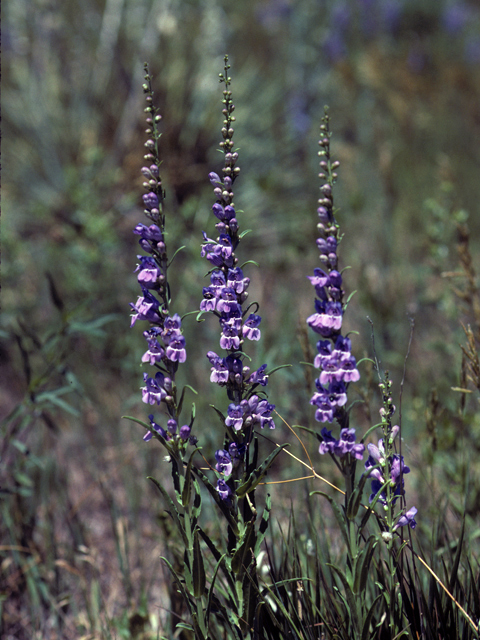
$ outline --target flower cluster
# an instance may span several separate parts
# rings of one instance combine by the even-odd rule
[[[164,235],[165,219],[162,209],[162,204],[165,196],[159,171],[158,142],[160,136],[157,126],[161,119],[153,105],[153,92],[151,88],[151,78],[146,70],[144,89],[147,105],[146,111],[147,133],[150,137],[145,144],[147,152],[144,157],[148,164],[140,169],[144,179],[143,185],[147,192],[143,196],[144,213],[151,222],[149,226],[139,223],[132,232],[139,237],[139,245],[144,254],[137,256],[138,262],[135,272],[142,291],[135,304],[129,303],[132,309],[131,328],[140,320],[150,325],[143,333],[148,346],[141,359],[143,364],[148,364],[157,370],[153,377],[144,372],[144,386],[141,390],[143,402],[150,405],[159,405],[163,403],[169,417],[166,430],[155,422],[152,414],[149,418],[152,428],[143,439],[149,441],[155,432],[166,440],[170,440],[174,437],[186,442],[189,438],[191,426],[185,425],[177,432],[178,409],[177,411],[175,376],[179,364],[186,361],[185,339],[182,333],[180,316],[176,314],[171,315],[169,310],[170,298],[167,276],[168,262],[166,245]]]
[[[217,485],[218,494],[227,502],[231,502],[231,486],[227,483],[238,464],[247,454],[254,426],[274,428],[272,413],[275,406],[255,393],[256,388],[267,386],[268,376],[265,363],[253,372],[244,364],[245,354],[243,350],[245,341],[258,341],[261,336],[261,316],[257,315],[258,305],[254,303],[246,306],[250,281],[239,266],[235,252],[240,241],[238,220],[234,202],[233,184],[240,171],[237,165],[238,153],[233,151],[233,140],[234,106],[229,88],[231,80],[228,76],[229,65],[226,57],[224,74],[220,74],[220,81],[226,85],[223,94],[223,122],[221,146],[224,154],[223,178],[211,171],[209,178],[216,200],[212,207],[216,222],[215,227],[218,232],[217,239],[210,238],[204,232],[201,254],[211,265],[209,285],[203,288],[203,298],[200,304],[200,312],[213,314],[218,318],[220,329],[220,348],[226,352],[225,357],[209,350],[207,357],[211,365],[211,381],[225,388],[230,402],[227,413],[223,418],[227,434],[226,449],[217,451],[217,471],[220,475]],[[231,459],[233,446],[236,456]]]
[[[410,468],[405,465],[403,456],[396,453],[386,454],[384,439],[380,439],[377,446],[372,443],[367,445],[369,456],[365,464],[365,468],[371,480],[371,494],[369,498],[370,504],[378,496],[378,501],[387,507],[389,500],[392,506],[397,502],[398,498],[405,496],[404,483],[404,475],[410,473]],[[417,524],[414,518],[417,512],[417,508],[413,507],[404,514],[400,516],[393,530],[408,524],[413,530]],[[395,437],[399,431],[399,426],[394,426],[391,431],[389,438],[392,445]],[[387,494],[387,488],[390,490]]]
[[[355,429],[352,428],[348,429],[345,428],[340,431],[340,440],[336,440],[331,434],[331,431],[328,431],[325,426],[321,432],[323,440],[320,445],[319,450],[321,454],[329,453],[341,458],[350,453],[352,457],[359,460],[363,458],[364,450],[365,448],[363,444],[355,444]]]
[[[332,188],[337,176],[335,170],[340,166],[338,162],[330,162],[330,136],[327,113],[325,113],[321,127],[322,135],[319,154],[321,158],[319,177],[325,182],[321,187],[322,196],[318,201],[319,205],[317,211],[319,217],[317,246],[320,252],[320,259],[323,268],[316,268],[313,275],[308,278],[316,290],[315,313],[306,319],[308,326],[322,338],[317,343],[317,354],[314,360],[314,366],[321,371],[315,382],[316,390],[309,402],[316,407],[315,418],[318,422],[332,422],[336,418],[342,428],[342,434],[348,434],[348,439],[335,440],[325,428],[322,432],[324,439],[320,447],[320,453],[333,452],[340,456],[351,453],[359,460],[364,449],[363,445],[354,445],[354,430],[348,428],[348,415],[345,409],[348,384],[359,380],[360,375],[356,366],[356,360],[351,353],[351,340],[341,334],[344,309],[343,299],[342,274],[337,270],[338,262],[337,250],[339,235],[338,227],[334,215]],[[347,441],[356,449],[347,449]]]

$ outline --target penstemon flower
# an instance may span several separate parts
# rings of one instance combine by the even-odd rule
[[[160,137],[158,127],[161,117],[153,104],[153,94],[150,75],[146,66],[145,83],[143,87],[147,102],[146,113],[147,133],[150,137],[145,144],[147,152],[144,158],[148,164],[140,169],[144,179],[143,185],[147,192],[143,195],[144,213],[152,224],[148,225],[139,223],[132,232],[139,237],[139,246],[146,255],[137,255],[138,263],[135,271],[142,293],[135,303],[129,303],[133,311],[131,318],[131,328],[139,321],[148,323],[149,327],[142,333],[147,343],[147,348],[141,359],[143,364],[148,364],[156,370],[154,374],[144,373],[144,385],[141,389],[142,401],[149,405],[162,406],[167,414],[167,429],[155,423],[153,413],[149,418],[152,429],[146,433],[143,440],[148,441],[156,434],[165,440],[176,443],[181,451],[188,441],[195,442],[190,435],[192,425],[185,425],[177,431],[179,408],[177,403],[175,378],[179,364],[186,361],[185,339],[182,332],[180,315],[170,313],[170,295],[167,276],[168,266],[167,247],[165,241],[165,216],[163,212],[163,203],[165,196],[159,171],[160,161],[158,154],[158,144]]]
[[[316,243],[320,253],[320,259],[323,268],[315,268],[313,276],[308,277],[315,290],[315,313],[307,318],[307,325],[322,338],[317,343],[317,354],[314,360],[314,366],[321,371],[315,382],[316,390],[309,402],[316,407],[315,418],[318,422],[332,423],[335,418],[341,427],[340,439],[336,440],[325,427],[321,433],[322,439],[319,450],[321,454],[330,453],[342,457],[349,453],[355,459],[362,459],[364,450],[364,444],[355,444],[355,430],[349,427],[349,415],[346,409],[348,384],[359,380],[360,375],[356,366],[356,359],[351,353],[351,340],[341,334],[345,307],[341,273],[337,270],[338,262],[337,250],[339,239],[339,228],[334,215],[332,187],[336,180],[339,163],[330,161],[330,144],[329,117],[325,111],[321,127],[322,137],[319,142],[320,148],[320,179],[325,181],[321,188],[322,196],[318,201],[319,206],[317,210],[319,221],[317,228],[320,233]]]
[[[261,336],[261,316],[256,314],[258,304],[246,306],[250,281],[238,264],[236,253],[240,240],[239,227],[234,201],[233,184],[240,171],[237,165],[238,153],[233,150],[233,140],[234,106],[229,88],[231,80],[228,76],[229,65],[226,58],[224,74],[220,74],[220,81],[225,84],[222,114],[224,118],[222,132],[223,140],[220,144],[224,153],[223,178],[211,171],[209,178],[216,200],[211,209],[217,221],[215,225],[219,235],[213,240],[204,231],[201,254],[211,265],[209,286],[203,288],[203,298],[200,304],[200,312],[213,313],[218,319],[221,333],[219,345],[226,355],[219,355],[213,351],[206,353],[211,365],[211,381],[225,388],[230,402],[224,421],[227,435],[224,449],[217,451],[218,492],[221,498],[231,504],[233,494],[226,490],[226,485],[232,489],[234,485],[229,481],[241,458],[246,457],[254,426],[275,428],[271,415],[275,407],[255,392],[258,387],[265,387],[268,382],[266,363],[253,372],[244,364],[245,354],[243,350],[245,341],[258,341]],[[232,446],[236,465],[232,460]]]
[[[400,427],[396,425],[392,427],[392,420],[395,410],[391,395],[391,381],[387,373],[384,381],[380,385],[383,395],[383,406],[380,411],[382,422],[383,437],[378,442],[378,446],[372,443],[367,445],[369,456],[365,464],[365,468],[371,481],[371,494],[369,498],[369,503],[378,502],[383,506],[386,513],[387,526],[390,534],[406,525],[413,529],[416,525],[415,516],[418,510],[414,506],[404,513],[399,513],[396,508],[398,497],[403,501],[405,495],[404,482],[404,476],[410,472],[410,468],[404,464],[404,456],[395,451],[395,440],[400,431]]]

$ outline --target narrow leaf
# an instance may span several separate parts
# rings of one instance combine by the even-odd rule
[[[206,585],[206,578],[202,554],[200,547],[198,535],[198,528],[195,527],[193,539],[193,568],[192,566],[194,597],[199,598],[204,594]]]
[[[157,487],[168,506],[170,510],[168,512],[172,517],[175,523],[177,530],[181,534],[185,547],[188,547],[188,540],[180,516],[174,503],[168,494],[159,482],[154,478],[149,476],[148,479],[152,481],[155,486]]]
[[[289,444],[285,444],[276,448],[260,466],[252,472],[245,482],[236,489],[236,494],[238,498],[243,498],[248,493],[255,489],[261,481],[274,461],[276,457],[280,454],[282,450],[289,446]]]

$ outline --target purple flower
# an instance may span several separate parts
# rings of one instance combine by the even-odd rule
[[[349,429],[345,428],[340,431],[340,440],[336,440],[331,434],[331,431],[328,431],[325,426],[321,432],[323,441],[320,445],[319,450],[320,454],[330,453],[339,457],[343,457],[348,454],[359,460],[363,458],[363,455],[365,448],[364,444],[355,444],[355,429]]]
[[[155,378],[149,378],[147,373],[144,373],[144,381],[146,386],[141,389],[142,393],[142,402],[149,404],[160,404],[167,394],[164,388],[164,383],[165,377],[161,372],[157,372]]]
[[[167,346],[166,353],[167,358],[172,361],[182,363],[186,361],[185,339],[183,335],[175,335],[169,342]]]
[[[176,420],[172,418],[167,421],[167,428],[168,432],[172,435],[174,435],[176,434],[178,425]]]
[[[220,322],[222,329],[222,333],[220,339],[220,345],[222,349],[229,350],[238,350],[240,346],[240,338],[238,334],[238,329],[239,331],[237,320],[240,319],[232,318],[228,320],[221,319]]]
[[[250,279],[244,276],[241,268],[237,267],[238,268],[231,268],[228,270],[227,281],[227,286],[232,288],[239,295],[245,292],[249,285]]]
[[[208,176],[211,183],[214,187],[218,186],[222,186],[222,182],[219,176],[214,172],[210,172]]]
[[[396,531],[399,528],[408,525],[413,530],[416,526],[415,516],[418,511],[416,507],[411,507],[405,514],[401,515],[394,527],[392,531]]]
[[[345,385],[343,382],[331,382],[328,388],[329,400],[332,405],[336,407],[341,407],[345,405],[347,401],[347,397]]]
[[[230,287],[224,287],[221,291],[219,299],[217,303],[217,310],[219,313],[226,314],[234,313],[238,316],[241,316],[241,307],[237,301],[237,295],[234,289]]]
[[[368,476],[372,478],[371,487],[371,494],[369,500],[371,503],[382,488],[385,482],[384,472],[383,471],[387,465],[385,457],[385,449],[383,439],[380,439],[377,446],[371,443],[367,445],[369,453],[370,454],[365,464],[365,469],[370,472]],[[390,469],[390,482],[393,488],[393,499],[392,504],[395,504],[398,497],[404,495],[404,481],[403,476],[411,471],[405,464],[403,456],[397,454],[393,454],[389,457],[388,462]],[[379,497],[379,501],[386,505],[387,497],[386,490],[383,490]],[[380,468],[372,468],[379,464]]]
[[[135,234],[140,235],[142,240],[148,240],[154,242],[158,242],[163,241],[163,235],[160,229],[157,225],[153,224],[148,227],[140,222],[135,228],[133,232]]]
[[[213,205],[212,209],[214,214],[220,221],[224,222],[228,222],[234,218],[235,218],[235,211],[232,206],[228,205],[224,207],[218,202]]]
[[[224,266],[229,267],[233,267],[233,253],[232,244],[230,238],[226,233],[221,233],[218,242],[208,239],[204,233],[205,244],[202,247],[201,256],[204,257],[215,266],[218,267]]]
[[[188,425],[184,425],[180,428],[179,432],[180,438],[185,441],[189,439],[191,431],[191,427]]]
[[[143,334],[147,341],[148,345],[148,349],[142,357],[142,362],[146,363],[147,362],[151,365],[153,365],[161,360],[165,355],[165,351],[156,338],[159,331],[156,327],[151,329],[143,332]]]
[[[329,282],[329,275],[319,268],[314,268],[314,276],[307,276],[313,286],[317,289],[321,289],[326,286]]]
[[[149,414],[149,418],[152,429],[158,433],[159,435],[165,439],[169,439],[167,433],[161,426],[156,423],[155,423],[153,414]],[[148,442],[153,436],[153,435],[152,431],[148,431],[143,438],[144,441]]]
[[[258,395],[254,395],[248,400],[243,400],[241,404],[244,410],[244,423],[248,425],[259,424],[262,429],[266,426],[271,429],[276,428],[271,414],[275,408],[275,405],[271,404],[266,399],[260,399]]]
[[[250,340],[254,341],[258,341],[261,336],[261,332],[258,328],[261,322],[261,317],[258,315],[250,314],[248,318],[244,324],[242,330],[243,336]]]
[[[216,489],[219,494],[221,499],[225,501],[227,504],[231,505],[232,501],[231,502],[231,497],[233,493],[231,489],[223,479],[217,479],[217,485]]]
[[[136,304],[130,303],[130,305],[136,313],[132,314],[131,326],[132,328],[137,320],[143,320],[155,323],[161,322],[161,318],[158,312],[159,310],[159,301],[146,289],[142,287],[143,296],[138,298]]]
[[[210,381],[218,384],[223,387],[227,382],[229,378],[229,370],[226,363],[224,359],[220,357],[214,352],[211,351],[206,354],[212,366],[211,371]]]
[[[329,395],[327,390],[322,388],[323,389],[313,395],[309,403],[317,407],[315,414],[315,419],[319,422],[327,422],[331,423],[333,421],[335,410],[334,406],[330,403]]]
[[[139,272],[137,277],[138,283],[147,289],[158,288],[158,278],[162,275],[162,271],[157,264],[154,258],[147,256],[136,256],[140,261],[136,268],[135,272]]]
[[[231,475],[233,468],[232,460],[230,455],[228,451],[222,449],[215,452],[215,457],[217,461],[216,470],[221,473],[227,477]]]
[[[264,374],[267,366],[268,365],[264,364],[251,374],[247,380],[248,384],[259,384],[262,386],[266,386],[268,382],[268,375]]]
[[[144,205],[146,210],[158,209],[159,202],[158,197],[154,192],[150,192],[148,193],[143,195],[142,197]]]
[[[225,420],[225,424],[229,427],[233,426],[236,431],[240,430],[243,425],[243,416],[244,410],[242,406],[231,403],[228,408],[228,415]]]
[[[214,288],[212,287],[203,287],[203,299],[200,304],[200,310],[207,312],[214,311],[216,307],[217,300]]]
[[[227,285],[225,277],[222,271],[217,270],[212,272],[210,277],[211,281],[211,287],[215,292],[216,297],[220,297],[222,289]]]
[[[355,382],[360,379],[360,375],[356,367],[356,359],[352,356],[341,359],[341,369],[342,377],[343,381],[347,383],[351,382]]]
[[[307,318],[307,324],[317,333],[318,333],[324,337],[329,337],[335,332],[340,330],[342,325],[342,317],[343,313],[342,306],[339,302],[325,302],[316,298],[315,303],[316,313]]]

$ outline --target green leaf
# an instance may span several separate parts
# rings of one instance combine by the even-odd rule
[[[263,541],[265,537],[268,526],[269,518],[271,510],[271,495],[267,494],[265,502],[265,507],[262,515],[262,519],[260,523],[258,532],[254,552],[256,558],[260,552],[260,548]]]
[[[355,563],[355,575],[353,587],[353,593],[360,594],[365,590],[367,581],[369,574],[369,570],[371,561],[376,545],[378,541],[375,535],[372,534],[363,548],[361,552],[357,557]]]
[[[193,471],[200,479],[222,512],[225,517],[235,536],[238,537],[239,533],[237,521],[233,517],[227,504],[220,497],[217,490],[211,483],[206,475],[199,469],[193,466]]]
[[[119,314],[108,314],[90,321],[72,321],[67,328],[67,334],[71,334],[78,333],[101,337],[105,335],[104,325],[113,321],[117,320],[122,316]]]
[[[347,546],[348,552],[350,557],[352,557],[351,543],[347,527],[347,524],[344,512],[340,508],[338,504],[334,501],[332,497],[325,493],[320,491],[314,491],[309,494],[312,495],[319,494],[326,498],[329,502],[332,508]]]
[[[382,594],[379,594],[374,601],[371,606],[364,621],[361,638],[361,640],[369,640],[371,637],[370,631],[370,627],[374,611],[378,602],[383,598]]]
[[[192,617],[194,631],[196,639],[208,640],[198,623],[198,618],[195,605],[195,601],[192,601],[191,595],[186,590],[180,578],[173,567],[165,557],[160,558],[165,562],[173,576],[184,601],[188,608]],[[176,627],[192,629],[191,625],[185,625],[185,623],[181,622],[176,625]]]
[[[254,490],[265,476],[268,470],[273,463],[275,459],[289,444],[284,444],[277,447],[260,466],[251,473],[245,482],[236,489],[236,494],[238,498],[243,498],[248,493]]]
[[[353,622],[356,629],[360,628],[357,609],[360,605],[359,601],[353,593],[346,576],[339,568],[332,564],[328,563],[327,562],[327,566],[330,566],[338,576],[340,579],[344,588],[346,598],[350,612],[351,617],[353,618]]]
[[[60,397],[61,396],[67,393],[71,393],[73,390],[71,386],[65,386],[53,391],[48,391],[40,393],[36,396],[36,402],[40,404],[48,402],[60,408],[70,414],[76,417],[79,416],[79,411],[73,407]]]
[[[182,251],[185,247],[185,245],[183,245],[176,249],[176,250],[169,261],[168,260],[167,268],[169,268],[172,264],[177,254]]]
[[[184,483],[181,496],[181,500],[182,506],[186,508],[190,502],[191,497],[192,477],[192,465],[193,457],[198,449],[195,449],[190,456],[188,461],[187,466],[184,477]]]
[[[195,495],[192,508],[192,516],[197,519],[199,518],[201,511],[201,494],[199,484],[197,479],[193,477],[193,484],[195,491]]]
[[[184,527],[178,511],[174,503],[168,494],[159,482],[153,477],[149,476],[147,479],[151,480],[158,489],[162,495],[170,510],[169,512],[174,521],[178,531],[181,534],[185,547],[188,547],[188,541]]]
[[[254,522],[250,521],[247,526],[241,541],[236,550],[232,558],[231,563],[232,571],[236,574],[241,573],[241,570],[250,564],[252,556],[252,535],[254,540]],[[245,558],[247,558],[247,562],[245,564]]]
[[[357,516],[359,508],[361,504],[362,496],[365,485],[368,479],[369,479],[368,474],[363,474],[360,479],[357,485],[351,495],[348,504],[346,513],[348,518],[352,520]]]
[[[224,553],[218,560],[214,570],[210,585],[208,592],[206,609],[205,614],[207,629],[209,625],[209,618],[211,610],[213,600],[214,592],[214,588],[217,576],[221,565],[225,557]],[[204,532],[200,531],[201,535]]]
[[[202,553],[200,547],[198,536],[198,527],[196,527],[194,531],[193,542],[193,564],[192,568],[193,580],[193,587],[194,595],[197,599],[204,594],[206,585],[206,578]]]

